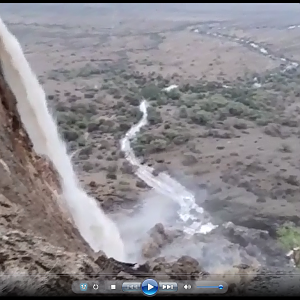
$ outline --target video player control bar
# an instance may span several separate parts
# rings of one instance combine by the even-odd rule
[[[152,279],[145,279],[147,280],[133,281],[118,281],[120,280],[112,281],[91,281],[81,282],[77,281],[72,284],[72,289],[74,293],[79,294],[131,294],[129,293],[136,294],[142,293],[147,296],[152,296],[156,294],[170,294],[174,293],[181,294],[223,294],[227,292],[228,286],[226,282],[222,281],[178,281],[174,282],[164,281],[159,281]]]

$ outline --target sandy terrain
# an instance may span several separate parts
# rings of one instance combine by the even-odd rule
[[[96,197],[106,211],[121,211],[132,208],[149,190],[148,186],[137,178],[120,149],[119,141],[129,128],[142,117],[138,107],[142,96],[150,101],[149,124],[143,129],[134,142],[135,153],[147,164],[155,167],[158,172],[166,170],[198,195],[197,200],[211,215],[216,225],[229,221],[246,228],[268,230],[273,242],[277,237],[277,229],[288,221],[300,227],[300,165],[299,142],[300,72],[297,68],[285,73],[280,71],[280,59],[272,59],[231,40],[191,32],[190,28],[202,22],[205,27],[227,35],[250,39],[271,49],[278,57],[282,54],[291,59],[300,60],[299,52],[300,28],[293,29],[277,28],[266,17],[265,28],[256,29],[256,21],[247,16],[243,27],[238,15],[231,19],[228,13],[197,16],[193,11],[188,13],[161,11],[155,15],[156,10],[147,18],[145,13],[102,8],[101,14],[95,7],[86,7],[83,12],[74,6],[72,11],[59,11],[54,7],[45,11],[23,10],[22,15],[9,8],[4,11],[3,18],[20,41],[28,58],[44,87],[63,136],[68,143],[69,151],[74,153],[73,159],[82,182],[92,195]],[[162,92],[162,88],[175,83],[180,87],[170,93]],[[260,77],[260,89],[253,86],[255,76]],[[208,193],[206,198],[200,196],[204,190]],[[82,20],[83,13],[89,16]]]

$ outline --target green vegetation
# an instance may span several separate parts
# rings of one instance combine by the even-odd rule
[[[278,238],[278,240],[283,247],[288,250],[290,250],[296,247],[300,247],[300,227],[295,227],[294,225],[284,224],[283,226],[279,228],[277,232]]]
[[[146,138],[141,135],[134,141],[133,146],[137,155],[144,155],[162,151],[180,144],[185,143],[192,139],[189,129],[199,126],[207,130],[203,135],[221,138],[232,138],[234,129],[245,131],[251,124],[262,127],[265,133],[274,136],[281,136],[281,127],[295,128],[299,125],[298,121],[287,116],[285,109],[288,102],[293,103],[294,99],[300,95],[300,90],[293,81],[300,81],[300,74],[278,73],[274,75],[265,74],[261,76],[263,87],[258,89],[253,88],[253,82],[241,78],[236,82],[226,83],[225,87],[220,83],[201,80],[193,84],[183,83],[179,88],[168,93],[162,91],[162,87],[166,80],[158,76],[151,77],[150,83],[140,80],[144,84],[140,88],[142,97],[146,98],[151,105],[149,109],[149,125],[145,130],[150,136]],[[166,111],[172,111],[171,117],[167,117]],[[283,147],[282,151],[289,152],[288,147]],[[286,87],[291,85],[292,89]]]
[[[110,134],[117,141],[135,123],[140,119],[142,114],[139,110],[140,101],[144,98],[149,102],[148,115],[148,124],[132,143],[134,149],[137,155],[145,155],[166,150],[187,143],[192,143],[193,136],[202,137],[210,136],[227,139],[234,137],[238,130],[242,134],[252,126],[260,126],[265,133],[272,136],[282,136],[284,127],[297,129],[299,122],[296,118],[290,118],[286,113],[286,107],[293,104],[300,95],[300,71],[292,71],[288,73],[282,73],[277,70],[259,75],[263,88],[254,89],[252,80],[255,74],[249,74],[232,82],[210,82],[203,79],[188,83],[181,83],[181,78],[176,74],[165,78],[161,75],[154,72],[146,74],[133,70],[130,66],[123,62],[107,63],[91,62],[76,70],[58,70],[54,72],[60,80],[68,80],[79,77],[91,78],[100,76],[102,81],[97,89],[89,88],[83,88],[80,95],[72,95],[68,92],[63,95],[67,97],[67,103],[58,102],[59,95],[50,95],[48,99],[57,100],[58,120],[62,134],[71,143],[84,143],[80,138],[85,132],[94,133]],[[163,88],[175,83],[179,85],[178,89],[166,93]],[[283,144],[277,151],[290,153],[291,149]],[[100,117],[108,114],[113,114],[110,118]]]

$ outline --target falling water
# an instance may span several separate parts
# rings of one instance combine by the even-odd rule
[[[70,157],[67,152],[66,145],[59,135],[57,126],[47,107],[46,97],[44,91],[30,67],[24,55],[21,47],[16,37],[11,34],[0,18],[0,54],[1,66],[4,78],[15,96],[17,101],[17,108],[24,126],[33,144],[36,153],[49,159],[57,170],[60,176],[60,181],[63,193],[63,198],[77,228],[82,236],[85,240],[95,252],[102,250],[108,255],[120,260],[124,260],[124,247],[118,229],[112,220],[104,213],[95,200],[91,197],[80,187],[79,182],[72,165]]]

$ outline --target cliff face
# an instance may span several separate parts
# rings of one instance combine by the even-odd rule
[[[57,196],[59,192],[59,183],[57,179],[57,174],[47,161],[37,156],[34,152],[30,141],[22,125],[16,106],[16,100],[0,74],[0,137],[1,141],[0,154],[0,195],[1,199],[0,204],[1,209],[0,222],[1,226],[8,227],[12,229],[32,230],[35,235],[46,236],[48,241],[55,245],[65,246],[68,250],[84,250],[84,246],[79,236],[74,230],[71,225],[62,214],[58,205]]]
[[[30,141],[20,121],[16,105],[16,100],[0,73],[0,179],[0,272],[9,275],[0,279],[0,294],[12,291],[19,294],[24,293],[46,292],[48,287],[53,287],[50,281],[59,281],[61,286],[68,278],[62,279],[58,276],[49,276],[40,280],[22,275],[22,280],[15,274],[23,274],[80,273],[85,274],[84,265],[89,267],[94,272],[100,272],[99,268],[85,254],[74,254],[73,251],[85,252],[89,251],[79,235],[61,211],[56,198],[59,191],[59,185],[56,173],[47,161],[37,156],[34,152]],[[66,284],[66,293],[70,288],[70,284]]]

